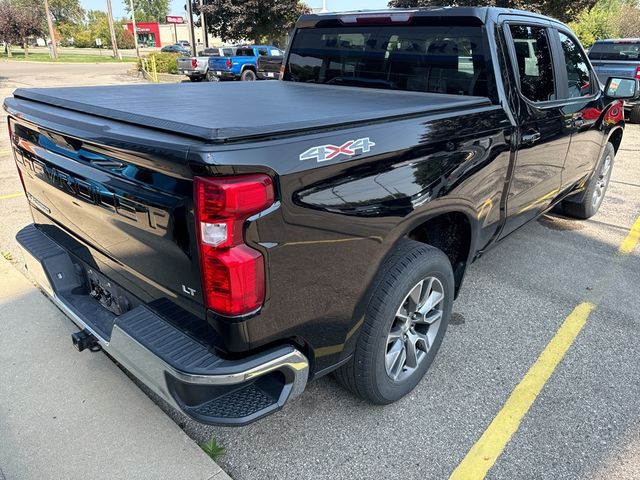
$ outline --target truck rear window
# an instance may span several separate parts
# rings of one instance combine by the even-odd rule
[[[292,43],[284,79],[291,81],[439,93],[487,96],[487,67],[483,47],[482,28],[471,26],[402,26],[364,26],[299,29]]]
[[[589,58],[592,60],[627,61],[635,61],[640,60],[640,41],[634,42],[609,42],[595,43],[589,51]]]

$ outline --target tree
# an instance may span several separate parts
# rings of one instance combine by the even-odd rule
[[[597,39],[616,37],[617,31],[611,19],[617,16],[621,6],[619,1],[600,0],[596,5],[589,9],[585,9],[577,15],[575,21],[569,23],[570,27],[578,37],[585,48],[589,48]]]
[[[163,21],[170,11],[170,0],[133,0],[133,2],[135,13],[136,21],[145,22],[158,22]],[[131,12],[129,0],[123,0],[123,3],[127,12],[131,15]]]
[[[640,38],[640,9],[631,4],[624,4],[618,11],[612,22],[614,28],[617,32],[617,36],[628,38]]]
[[[574,19],[581,12],[594,6],[597,0],[574,0],[570,1],[548,0],[535,0],[531,1],[523,0],[485,0],[483,3],[476,0],[454,0],[450,5],[457,6],[477,6],[483,4],[488,6],[492,6],[523,9],[541,13],[566,22]],[[441,6],[443,3],[439,0],[391,0],[388,6],[406,8],[424,6]]]
[[[49,0],[51,16],[53,20],[57,25],[62,24],[78,24],[82,22],[85,13],[78,0]]]
[[[86,12],[85,23],[73,33],[74,45],[81,48],[94,47],[96,38],[100,38],[104,47],[111,47],[111,39],[107,15],[105,12],[97,10],[89,10]],[[115,22],[116,41],[119,48],[128,49],[134,48],[134,42],[132,33],[125,28],[126,21]]]
[[[25,48],[25,56],[28,55],[28,38],[38,36],[44,34],[43,22],[43,18],[39,10],[22,8],[9,0],[0,0],[0,40],[5,42],[5,49],[8,56],[11,56],[11,44],[23,44]]]
[[[204,0],[203,10],[207,26],[209,32],[225,41],[237,41],[250,40],[260,44],[263,40],[270,41],[283,37],[294,25],[299,16],[309,11],[308,7],[298,0]],[[200,5],[199,0],[194,0],[193,5],[194,14],[200,14]]]

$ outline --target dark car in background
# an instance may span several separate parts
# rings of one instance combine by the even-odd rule
[[[173,45],[169,45],[161,48],[161,52],[164,53],[178,53],[186,55],[190,55],[192,51],[188,48],[180,44],[175,44]]]
[[[589,57],[600,80],[604,84],[609,77],[619,77],[634,78],[640,80],[640,38],[622,38],[618,39],[609,39],[596,41],[589,51]],[[625,110],[631,123],[640,123],[640,102],[627,102],[625,104]]]

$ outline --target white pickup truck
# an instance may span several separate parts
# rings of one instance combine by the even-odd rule
[[[209,81],[216,81],[219,79],[214,75],[209,73],[209,57],[214,56],[233,56],[235,53],[235,47],[221,47],[217,48],[207,48],[199,52],[197,57],[179,57],[177,60],[177,67],[178,73],[186,75],[191,82],[199,82],[204,80]]]

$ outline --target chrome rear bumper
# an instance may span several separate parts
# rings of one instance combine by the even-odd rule
[[[16,238],[22,249],[29,272],[51,299],[79,328],[88,330],[97,340],[102,348],[154,392],[175,408],[204,423],[223,425],[241,425],[252,422],[281,408],[289,400],[302,393],[307,383],[309,365],[306,356],[289,344],[238,360],[228,360],[219,356],[211,349],[186,334],[167,321],[153,309],[140,305],[119,316],[113,315],[110,336],[101,334],[106,328],[97,328],[92,321],[92,312],[86,305],[99,310],[102,318],[109,314],[97,301],[73,301],[82,289],[82,279],[77,276],[82,267],[60,246],[31,224],[19,232]]]

